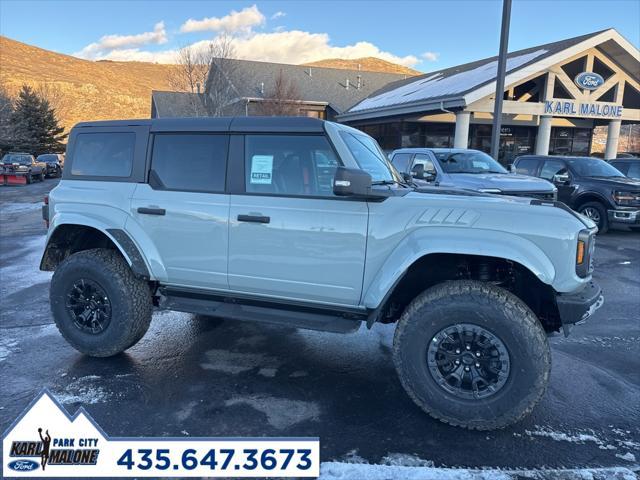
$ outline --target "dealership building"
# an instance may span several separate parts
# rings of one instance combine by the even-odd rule
[[[640,51],[613,29],[509,53],[507,60],[500,145],[500,161],[506,165],[516,156],[524,153],[571,155],[588,155],[592,150],[594,127],[606,127],[605,158],[615,158],[622,125],[640,124]],[[363,130],[376,138],[385,150],[406,147],[445,147],[472,148],[489,151],[490,146],[496,82],[497,56],[390,83],[338,116],[337,120]],[[640,130],[626,126],[625,131],[636,136]],[[624,144],[632,143],[628,137]]]

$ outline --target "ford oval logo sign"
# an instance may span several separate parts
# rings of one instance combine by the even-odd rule
[[[590,90],[594,90],[604,84],[604,80],[602,76],[596,73],[590,72],[582,72],[575,77],[575,82],[577,86],[583,89]]]
[[[9,463],[8,466],[11,470],[18,471],[33,471],[37,469],[39,464],[34,461],[30,460],[16,460]]]

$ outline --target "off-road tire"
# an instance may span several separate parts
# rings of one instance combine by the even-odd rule
[[[105,249],[92,249],[75,253],[64,260],[57,268],[51,281],[50,296],[51,308],[56,325],[63,336],[72,346],[82,353],[96,357],[107,357],[115,355],[131,347],[143,337],[149,327],[153,309],[151,292],[148,284],[135,276],[118,251]],[[110,323],[104,331],[98,334],[91,334],[82,331],[75,326],[72,319],[65,306],[66,297],[73,283],[81,278],[88,278],[98,283],[105,291],[110,300],[112,310]]]
[[[41,172],[39,176],[39,180],[40,182],[44,182],[45,178],[45,173],[43,172],[45,171]]]
[[[393,346],[393,358],[400,381],[407,393],[420,408],[433,417],[451,425],[476,430],[489,430],[503,428],[517,422],[530,413],[546,391],[551,367],[551,356],[546,334],[534,313],[521,300],[511,293],[494,285],[480,282],[463,280],[442,283],[426,290],[415,298],[402,314],[395,331]],[[491,396],[481,399],[462,399],[446,391],[436,382],[427,365],[427,349],[436,334],[444,328],[459,323],[468,323],[477,325],[491,332],[501,340],[507,349],[510,360],[510,374],[503,387]]]
[[[593,208],[598,211],[598,213],[600,216],[600,220],[597,224],[598,228],[598,233],[601,234],[607,233],[609,226],[607,209],[605,207],[602,203],[595,201],[597,202],[588,202],[584,204],[579,207],[578,212],[582,214],[588,208]]]
[[[33,182],[33,178],[31,174],[31,172],[28,172],[26,176],[26,184],[31,184]]]

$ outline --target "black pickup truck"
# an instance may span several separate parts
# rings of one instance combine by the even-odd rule
[[[627,177],[611,165],[603,160],[591,157],[547,156],[526,155],[516,158],[512,167],[518,173],[543,178],[553,183],[558,189],[558,200],[591,219],[597,224],[600,233],[605,233],[612,225],[625,225],[634,230],[640,230],[640,181]]]

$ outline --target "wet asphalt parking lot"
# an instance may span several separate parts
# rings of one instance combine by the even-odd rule
[[[422,413],[402,390],[392,365],[390,348],[394,325],[379,325],[347,335],[315,332],[244,322],[235,322],[170,312],[155,312],[150,330],[139,344],[113,359],[94,359],[78,353],[63,340],[52,321],[48,299],[50,273],[38,271],[46,231],[39,212],[43,195],[58,182],[51,178],[42,183],[0,189],[0,428],[3,432],[44,386],[72,413],[82,405],[111,436],[320,436],[322,461],[339,461],[458,467],[545,468],[625,467],[638,472],[640,461],[640,234],[618,230],[598,237],[594,276],[605,292],[606,304],[587,324],[574,328],[571,337],[552,337],[553,367],[548,393],[530,416],[517,425],[498,432],[471,432],[444,425]]]

